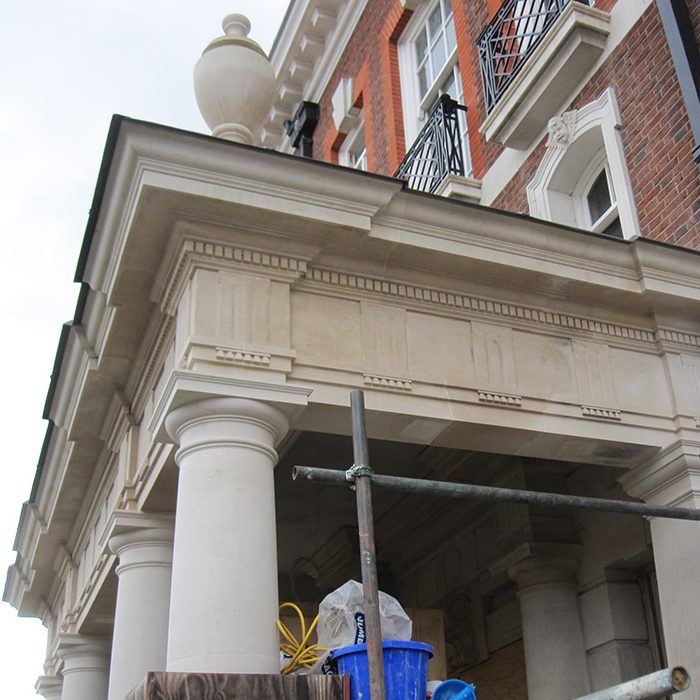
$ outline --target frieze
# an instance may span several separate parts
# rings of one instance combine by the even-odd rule
[[[307,261],[302,258],[276,254],[244,247],[191,239],[184,239],[174,271],[170,278],[170,282],[163,296],[161,307],[167,315],[174,315],[182,292],[182,288],[188,277],[186,271],[191,262],[193,257],[213,259],[228,264],[250,266],[286,276],[298,277],[306,275]]]
[[[173,314],[179,295],[178,290],[186,278],[185,269],[192,256],[214,259],[235,264],[261,268],[311,282],[395,298],[415,303],[435,305],[469,313],[498,317],[518,322],[539,324],[555,328],[600,335],[620,340],[649,344],[665,341],[694,348],[700,348],[700,336],[671,329],[649,330],[637,327],[605,322],[581,316],[550,311],[535,307],[503,302],[434,288],[310,266],[307,259],[265,252],[243,247],[190,239],[185,239],[172,281],[164,295],[163,308]]]
[[[592,333],[624,340],[651,344],[657,340],[653,331],[635,327],[603,322],[581,316],[554,312],[517,304],[496,301],[437,289],[319,268],[309,267],[304,277],[307,281],[391,297],[417,303],[437,305],[467,312],[499,317],[516,321],[534,323],[588,333]]]
[[[602,407],[581,406],[581,412],[583,417],[598,418],[608,420],[613,420],[618,421],[622,420],[621,412],[620,410],[601,408]]]

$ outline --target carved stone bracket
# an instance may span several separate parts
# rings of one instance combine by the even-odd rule
[[[622,420],[621,411],[614,409],[608,409],[599,407],[583,406],[582,404],[581,409],[582,416],[591,418],[595,418],[618,421]]]
[[[364,374],[364,384],[376,388],[401,391],[411,391],[412,387],[412,382],[409,380],[370,374]]]
[[[482,390],[478,390],[478,400],[481,402],[512,407],[520,407],[522,404],[522,397],[517,395],[513,395],[486,391]]]

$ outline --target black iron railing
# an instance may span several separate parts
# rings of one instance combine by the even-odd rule
[[[491,111],[520,69],[527,61],[549,29],[571,0],[506,0],[478,39],[478,46],[487,112]]]
[[[453,100],[447,95],[442,95],[430,113],[425,125],[399,167],[394,176],[406,180],[409,188],[430,193],[434,192],[447,174],[465,175],[465,168],[461,134],[458,116],[460,110],[466,112],[466,108]]]

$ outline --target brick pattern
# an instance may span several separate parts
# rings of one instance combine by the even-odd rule
[[[649,238],[692,248],[700,248],[700,170],[692,159],[693,138],[656,6],[652,3],[637,24],[572,102],[569,108],[578,108],[597,98],[608,85],[615,88],[622,118],[621,133],[642,234]],[[336,132],[332,119],[331,97],[341,77],[355,77],[357,104],[363,105],[369,168],[376,173],[392,175],[410,144],[405,144],[397,52],[397,43],[411,15],[398,0],[371,0],[321,100],[321,119],[315,135],[316,156],[337,162],[337,152],[345,136]],[[476,41],[483,28],[500,5],[500,0],[452,0],[459,57],[467,108],[474,177],[482,178],[503,150],[500,145],[486,142],[478,130],[486,116]],[[522,213],[529,213],[525,188],[532,179],[545,150],[544,138],[492,205],[499,208]],[[700,2],[689,2],[693,27],[700,35]],[[616,0],[598,0],[597,7],[610,11]]]
[[[404,154],[405,147],[403,141],[403,122],[397,61],[392,55],[396,48],[390,40],[392,34],[398,34],[410,15],[397,0],[372,0],[367,6],[349,43],[330,80],[327,88],[320,101],[321,117],[314,136],[315,156],[331,161],[344,138],[338,134],[332,119],[332,96],[341,78],[351,76],[360,87],[365,121],[365,135],[369,168],[374,172],[392,175]]]
[[[622,120],[621,136],[643,237],[700,250],[700,167],[691,159],[694,141],[656,5],[652,4],[626,38],[591,79],[573,102],[570,108],[578,108],[598,97],[608,85],[615,89]],[[492,206],[516,212],[527,213],[528,207],[525,187],[532,178],[545,150],[544,138]]]

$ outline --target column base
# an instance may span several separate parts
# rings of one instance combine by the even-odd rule
[[[149,672],[141,684],[128,695],[126,700],[147,700],[156,697],[166,700],[178,700],[183,697],[193,700],[204,700],[215,697],[223,699],[244,697],[257,698],[308,698],[308,700],[343,700],[350,695],[347,676],[326,676],[322,675],[304,676],[295,675],[239,674],[182,673],[166,672]]]

